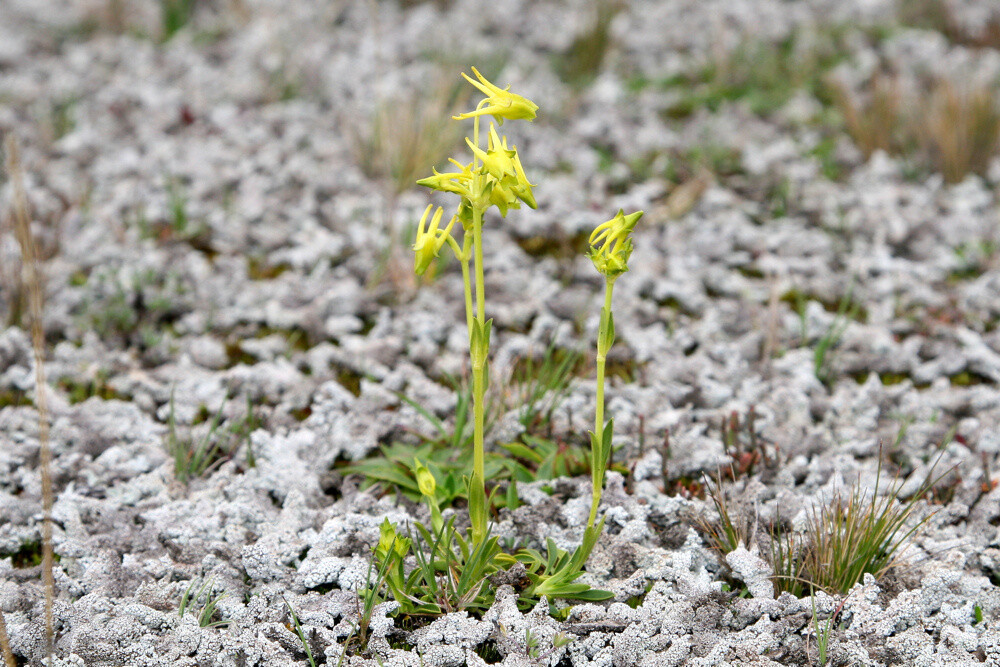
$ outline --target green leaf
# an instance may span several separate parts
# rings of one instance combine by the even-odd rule
[[[484,367],[487,359],[490,343],[492,325],[493,319],[488,320],[482,325],[478,319],[473,319],[473,329],[470,338],[470,351],[474,367]]]
[[[512,479],[508,485],[506,495],[506,508],[511,511],[515,510],[520,505],[519,496],[517,490],[516,481]]]
[[[419,494],[419,489],[414,479],[394,464],[376,460],[358,462],[351,466],[352,471],[361,472],[371,479],[396,485],[403,491]]]
[[[612,440],[614,427],[613,423],[613,419],[610,419],[605,426],[602,436],[602,446],[601,450],[602,454],[602,468],[606,467],[612,451]]]
[[[608,591],[597,589],[590,589],[588,590],[579,592],[571,596],[566,596],[576,600],[589,601],[601,601],[613,598],[614,594]]]
[[[474,474],[470,479],[467,487],[468,499],[468,507],[470,520],[474,534],[477,539],[484,539],[485,535],[481,534],[485,529],[488,519],[488,513],[487,502],[483,482]]]
[[[537,464],[541,463],[543,459],[537,452],[526,446],[520,443],[513,442],[509,443],[501,444],[501,447],[515,457],[531,461]]]

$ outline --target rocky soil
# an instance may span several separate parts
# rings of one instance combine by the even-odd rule
[[[16,136],[46,285],[44,326],[55,488],[56,666],[276,666],[309,663],[288,611],[294,608],[317,665],[434,666],[819,665],[814,621],[840,609],[830,638],[830,662],[843,665],[1000,665],[1000,489],[993,488],[1000,451],[999,159],[987,155],[978,173],[953,179],[935,166],[940,144],[867,147],[830,90],[864,99],[875,72],[892,72],[906,111],[933,106],[918,91],[927,79],[994,85],[1000,72],[997,7],[989,0],[917,4],[948,9],[940,30],[887,0],[628,0],[598,18],[584,0],[299,1],[289,0],[4,0],[0,5],[0,132]],[[376,610],[367,656],[346,654],[380,521],[425,521],[424,508],[342,472],[341,465],[433,429],[400,393],[445,419],[455,411],[455,391],[442,379],[465,372],[467,357],[459,266],[445,263],[434,280],[416,281],[404,239],[433,195],[408,184],[463,148],[460,124],[432,125],[467,102],[458,74],[474,63],[540,105],[538,121],[509,125],[540,205],[486,227],[488,315],[494,318],[494,377],[501,378],[527,351],[594,341],[602,284],[580,248],[581,237],[620,208],[644,211],[629,272],[615,290],[616,343],[609,405],[627,474],[611,473],[605,498],[606,534],[588,564],[586,580],[616,594],[608,603],[575,605],[561,622],[544,605],[522,613],[509,586],[482,618],[456,612],[415,628],[401,627],[389,602]],[[867,577],[846,596],[775,597],[755,544],[721,562],[693,521],[714,512],[698,481],[730,463],[719,425],[753,408],[753,435],[772,458],[725,486],[761,519],[801,527],[815,508],[856,484],[913,495],[929,475],[945,474],[914,514],[928,518],[886,578]],[[0,605],[19,664],[41,665],[44,656],[37,392],[11,215],[12,188],[5,172],[0,250],[0,312],[11,324],[0,333]],[[569,549],[579,541],[590,501],[588,478],[522,484],[522,508],[498,515],[497,533],[538,547],[547,536]],[[176,471],[170,444],[205,442],[217,413],[232,455],[184,483]],[[590,428],[594,381],[583,371],[552,423],[567,438]],[[219,601],[208,628],[178,609],[187,590],[207,583]],[[403,142],[414,118],[445,145],[439,154]],[[408,171],[399,154],[430,158]]]

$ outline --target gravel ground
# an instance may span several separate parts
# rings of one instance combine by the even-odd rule
[[[647,211],[635,234],[635,254],[615,294],[616,343],[608,406],[629,475],[610,473],[604,503],[606,533],[587,566],[586,581],[615,593],[608,603],[575,605],[561,623],[544,606],[522,613],[508,587],[482,617],[451,613],[415,630],[395,627],[391,604],[376,609],[368,657],[346,655],[342,665],[454,666],[496,664],[570,666],[819,664],[812,618],[840,611],[830,639],[830,661],[842,665],[1000,665],[1000,490],[992,485],[1000,451],[1000,276],[997,189],[1000,160],[987,158],[978,175],[945,179],[913,152],[870,151],[837,120],[836,104],[782,70],[774,87],[791,90],[777,101],[738,91],[710,94],[712,65],[767,67],[750,45],[768,44],[802,69],[833,39],[837,52],[823,66],[823,80],[862,96],[874,72],[889,71],[913,109],[932,105],[918,96],[922,80],[994,83],[1000,75],[1000,50],[956,35],[985,35],[1000,19],[992,0],[950,3],[950,31],[903,27],[896,3],[879,0],[633,0],[621,3],[599,31],[589,1],[399,1],[200,0],[174,29],[153,0],[4,0],[0,5],[0,132],[17,136],[45,282],[45,319],[54,485],[57,665],[307,665],[287,610],[295,609],[318,664],[339,665],[381,520],[427,520],[423,509],[334,470],[394,441],[432,430],[399,391],[443,418],[455,410],[455,393],[441,379],[467,368],[461,275],[455,262],[418,285],[402,237],[432,200],[371,136],[404,136],[407,121],[445,117],[458,73],[477,63],[541,106],[538,121],[509,125],[540,205],[487,223],[485,249],[496,378],[529,350],[595,339],[601,296],[599,275],[575,249],[581,236],[619,209]],[[863,580],[845,596],[775,597],[756,547],[734,551],[724,566],[690,518],[711,510],[696,481],[728,463],[719,424],[753,408],[754,435],[775,458],[726,486],[763,520],[800,527],[838,492],[898,477],[903,498],[916,493],[932,468],[947,475],[914,513],[928,519],[886,578]],[[3,226],[0,241],[0,311],[14,323],[0,333],[0,601],[18,664],[42,665],[44,598],[37,559],[42,522],[38,428],[30,337],[17,316],[19,255],[13,233]],[[548,536],[569,549],[579,541],[589,502],[588,478],[523,484],[521,509],[501,512],[495,531],[537,546]],[[218,410],[226,426],[244,425],[231,458],[183,484],[167,451],[175,431],[200,442]],[[574,381],[552,429],[566,435],[587,430],[594,382],[585,374]],[[213,628],[177,609],[191,583],[210,582],[220,598]],[[458,155],[462,138],[432,127],[432,134]],[[595,66],[578,54],[607,49]],[[4,212],[13,198],[5,175]]]

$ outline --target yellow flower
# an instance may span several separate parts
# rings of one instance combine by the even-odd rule
[[[536,209],[537,205],[532,192],[533,185],[527,179],[515,148],[513,153],[515,153],[512,159],[514,166],[516,177],[516,184],[513,188],[514,194],[531,208]]]
[[[516,209],[521,207],[517,197],[512,188],[504,187],[500,182],[490,177],[489,184],[489,203],[497,207],[502,217],[505,217],[509,209],[513,208]]]
[[[452,158],[448,160],[457,167],[460,171],[440,173],[432,168],[434,175],[418,180],[417,184],[444,192],[453,192],[465,198],[470,198],[470,184],[473,176],[471,163],[467,165],[463,165]]]
[[[375,550],[377,557],[383,561],[391,554],[404,559],[408,552],[411,541],[407,538],[399,536],[393,524],[386,518],[380,526],[380,538]]]
[[[425,229],[425,225],[433,205],[428,205],[419,223],[415,241],[412,247],[415,253],[415,261],[414,270],[417,275],[422,275],[437,256],[441,248],[446,242],[451,229],[457,218],[453,216],[447,227],[442,230],[438,228],[443,212],[442,208],[438,207],[433,216],[430,225]]]
[[[502,216],[505,216],[509,208],[519,208],[519,199],[532,208],[538,208],[531,190],[533,186],[527,179],[515,147],[508,148],[506,136],[501,138],[496,131],[495,126],[491,123],[488,141],[488,150],[484,151],[475,145],[467,137],[467,143],[474,154],[483,164],[482,169],[489,177],[489,201],[498,207]]]
[[[475,81],[463,72],[461,76],[487,96],[476,110],[452,117],[458,120],[471,118],[484,115],[493,115],[501,126],[504,119],[517,120],[521,119],[530,121],[535,118],[538,106],[526,98],[508,91],[510,87],[502,89],[488,81],[476,68],[472,66],[472,71],[479,81]]]
[[[619,211],[614,218],[596,227],[589,239],[591,247],[589,255],[598,271],[609,278],[615,278],[628,270],[627,263],[633,249],[633,244],[630,235],[638,221],[644,213],[640,211],[627,215],[621,209]]]
[[[466,137],[466,141],[473,153],[483,164],[483,168],[496,179],[502,181],[506,178],[516,178],[514,163],[517,151],[508,149],[506,145],[506,136],[501,140],[496,131],[495,127],[491,122],[488,143],[488,148],[485,152]]]

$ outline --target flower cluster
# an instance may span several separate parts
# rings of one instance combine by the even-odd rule
[[[485,150],[472,139],[465,139],[473,155],[473,161],[465,165],[454,159],[449,160],[458,170],[444,173],[433,170],[433,175],[419,180],[418,184],[440,191],[458,194],[461,199],[456,215],[466,230],[471,230],[475,210],[481,216],[490,206],[496,206],[502,217],[523,203],[532,208],[537,207],[532,190],[534,186],[527,178],[521,163],[516,146],[508,145],[507,137],[499,134],[491,121]],[[538,106],[528,99],[492,84],[474,68],[472,69],[478,80],[462,75],[486,95],[473,111],[457,115],[455,119],[473,119],[477,121],[482,115],[492,115],[501,126],[504,119],[534,120]]]

